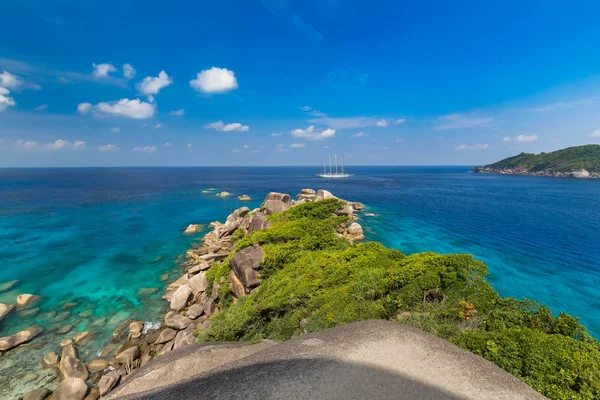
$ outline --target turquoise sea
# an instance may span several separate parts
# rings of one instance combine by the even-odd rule
[[[376,240],[407,253],[426,251],[471,253],[488,264],[491,284],[504,296],[529,297],[550,306],[555,312],[565,311],[578,317],[597,338],[600,334],[600,302],[596,294],[600,281],[600,180],[584,180],[471,174],[468,167],[348,167],[355,176],[344,180],[324,180],[315,176],[319,168],[297,167],[205,168],[0,169],[0,283],[17,279],[21,283],[13,289],[0,294],[0,303],[14,303],[17,294],[31,293],[43,296],[32,315],[14,312],[0,323],[0,337],[35,324],[47,330],[29,347],[0,356],[0,398],[13,398],[52,378],[36,368],[43,354],[56,350],[59,342],[83,330],[97,333],[91,342],[80,348],[80,356],[85,362],[97,357],[98,352],[109,343],[113,331],[130,317],[157,324],[164,307],[162,273],[176,279],[179,269],[176,261],[201,234],[186,237],[182,233],[187,224],[223,221],[231,211],[242,206],[258,207],[269,190],[297,194],[302,188],[325,189],[342,198],[365,203],[367,208],[359,218],[369,240]],[[224,199],[202,191],[208,188],[229,191],[233,195]],[[74,325],[70,333],[58,334],[52,330],[65,325]],[[243,193],[253,197],[249,204],[236,200]],[[157,294],[140,293],[141,288],[159,288]]]

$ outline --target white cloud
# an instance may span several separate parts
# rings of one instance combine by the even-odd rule
[[[462,144],[455,149],[458,150],[486,150],[490,148],[491,147],[487,144],[476,144],[472,145]]]
[[[590,132],[590,136],[596,137],[600,137],[600,129],[596,130],[591,133]]]
[[[327,114],[318,110],[312,108],[308,106],[302,106],[297,108],[300,109],[300,110],[306,112],[312,116],[319,117],[327,117]]]
[[[160,129],[162,127],[162,123],[161,125],[160,123],[155,126],[156,129]]]
[[[510,137],[504,137],[503,140],[505,142],[509,142],[513,139]]]
[[[280,144],[276,145],[273,151],[276,152],[285,152],[286,150],[284,145],[283,144]]]
[[[269,135],[273,137],[278,137],[282,136],[282,133],[278,133],[274,132]]]
[[[554,103],[549,104],[542,106],[536,107],[531,109],[531,111],[538,112],[547,112],[554,111],[560,109],[567,108],[571,108],[575,105],[573,103],[565,102],[556,102]]]
[[[157,151],[157,147],[155,146],[137,146],[132,149],[133,152],[138,152],[153,153]]]
[[[308,106],[301,106],[297,108],[301,110],[302,111],[307,112],[312,110],[312,108]]]
[[[139,92],[142,94],[150,96],[158,94],[160,90],[168,86],[173,83],[173,79],[168,76],[164,70],[162,70],[157,77],[146,77],[139,83],[136,86]],[[149,101],[153,102],[153,99]]]
[[[0,111],[4,111],[7,107],[11,107],[16,105],[16,103],[13,98],[9,96],[10,92],[9,90],[3,87],[0,87]]]
[[[81,114],[87,114],[93,107],[94,106],[90,103],[86,102],[82,103],[79,103],[77,109],[77,111]]]
[[[37,151],[49,151],[72,150],[81,150],[87,147],[85,142],[77,140],[78,141],[71,142],[61,139],[56,140],[56,141],[48,143],[41,143],[34,141],[29,141],[19,140],[15,142],[15,146],[17,150],[26,151],[34,150]]]
[[[165,142],[163,146],[164,147],[170,147],[173,145],[169,142]]]
[[[459,129],[464,129],[488,126],[494,121],[493,117],[488,116],[477,113],[467,113],[463,114],[459,113],[454,113],[438,117],[435,121],[433,130],[437,131],[441,131]]]
[[[114,144],[107,144],[98,147],[98,151],[103,152],[109,152],[116,151],[120,150],[118,146]]]
[[[42,111],[47,110],[49,106],[47,105],[49,104],[44,104],[39,106],[34,109],[36,111]]]
[[[242,123],[235,123],[225,124],[221,121],[217,121],[209,124],[206,124],[204,127],[207,129],[214,129],[220,131],[248,131],[250,127],[240,124]]]
[[[143,102],[138,99],[134,99],[130,100],[125,98],[120,100],[108,103],[106,102],[102,102],[93,107],[90,103],[81,103],[78,107],[79,112],[84,114],[88,112],[93,108],[99,114],[104,114],[113,115],[135,119],[144,119],[153,118],[155,111],[155,106],[149,103]]]
[[[402,124],[406,122],[406,119],[405,119],[401,118],[403,119],[398,119],[393,123],[396,124]]]
[[[378,127],[386,127],[390,124],[389,123],[386,119],[381,119],[383,120],[378,121],[376,125]]]
[[[294,137],[307,139],[310,140],[320,140],[333,137],[335,136],[335,129],[330,128],[323,130],[316,130],[314,126],[312,125],[305,129],[298,128],[290,132]]]
[[[191,80],[189,83],[192,88],[197,91],[208,94],[213,93],[224,93],[238,88],[238,84],[234,72],[224,68],[213,67],[210,69],[201,71],[197,75],[196,79]]]
[[[113,127],[109,129],[111,130],[110,131],[114,133],[119,133],[120,131],[120,127]]]
[[[365,133],[361,131],[362,132],[359,132],[353,135],[353,137],[358,138],[365,137],[366,135]]]
[[[108,77],[110,72],[114,72],[117,70],[116,69],[113,65],[109,63],[105,63],[97,64],[93,63],[94,70],[92,74],[95,77],[99,78]]]
[[[14,89],[18,88],[23,85],[23,81],[16,75],[12,74],[5,70],[0,74],[0,87],[3,87],[9,89]]]
[[[519,135],[515,137],[515,140],[518,142],[532,142],[537,140],[538,139],[538,135],[537,135],[533,134],[535,135]]]
[[[317,118],[308,120],[308,122],[313,124],[324,125],[330,128],[342,130],[345,129],[357,129],[369,127],[376,127],[381,121],[381,119],[370,117],[358,117],[338,118],[324,117],[322,118]]]
[[[192,148],[192,146],[193,148],[192,143],[188,143],[187,148]]]
[[[128,79],[130,79],[134,77],[136,73],[136,71],[131,64],[126,63],[126,64],[123,65],[123,76]]]
[[[175,116],[181,116],[185,115],[185,111],[184,109],[180,109],[178,110],[174,110],[169,113],[170,115]]]
[[[288,147],[293,148],[303,148],[307,145],[304,143],[293,143]]]

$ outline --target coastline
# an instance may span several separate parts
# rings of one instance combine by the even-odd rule
[[[584,169],[575,170],[568,172],[555,171],[551,170],[531,171],[524,168],[496,168],[488,166],[476,166],[471,171],[475,173],[507,175],[514,175],[531,176],[542,177],[565,178],[594,179],[600,178],[600,173],[590,172]]]
[[[160,299],[167,302],[163,308],[161,321],[157,323],[128,319],[113,332],[111,342],[100,351],[95,359],[84,364],[78,354],[93,336],[93,332],[84,332],[71,339],[65,339],[55,351],[46,354],[39,364],[49,377],[41,382],[42,386],[25,394],[25,400],[52,393],[48,388],[54,389],[54,393],[74,393],[74,399],[85,392],[85,400],[92,400],[105,396],[132,372],[157,357],[195,342],[195,330],[210,327],[209,318],[219,310],[219,290],[230,290],[236,296],[243,296],[251,291],[244,289],[240,281],[233,278],[232,285],[214,284],[209,288],[207,278],[211,268],[227,257],[232,252],[231,240],[236,230],[241,227],[247,232],[259,230],[269,226],[266,216],[272,213],[285,210],[308,201],[335,197],[330,192],[306,189],[293,200],[285,194],[271,193],[266,197],[262,207],[251,210],[246,207],[238,208],[228,216],[225,223],[213,222],[209,224],[212,229],[182,255],[178,259],[176,270],[182,271],[175,280],[164,274],[159,278],[165,285],[160,289],[148,288],[148,293],[165,292]],[[361,227],[358,232],[347,234],[348,240],[356,240],[364,238]],[[27,347],[27,342],[41,332],[37,332],[13,350],[18,351]],[[199,227],[192,224],[184,234],[197,234]],[[362,204],[348,202],[349,207],[363,208]],[[248,201],[247,197],[239,197],[240,202]],[[230,195],[223,191],[222,196]],[[346,213],[353,213],[346,208]]]

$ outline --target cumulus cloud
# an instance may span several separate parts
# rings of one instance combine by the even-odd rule
[[[328,138],[334,137],[336,130],[330,128],[322,130],[315,129],[314,125],[312,125],[305,129],[299,128],[291,131],[291,133],[294,137],[306,139],[311,140],[322,140]]]
[[[285,146],[283,144],[280,144],[276,145],[273,151],[276,152],[285,152],[286,150]]]
[[[162,123],[161,125],[160,123],[155,126],[156,129],[160,129],[162,127]]]
[[[304,143],[293,143],[288,147],[293,148],[303,148],[307,145]]]
[[[83,102],[85,103],[79,103],[77,109],[77,111],[81,114],[87,114],[93,107],[93,105],[92,104],[88,102]]]
[[[59,139],[55,141],[48,143],[40,143],[35,141],[31,141],[19,140],[15,142],[15,146],[17,150],[26,151],[34,150],[39,151],[49,151],[72,150],[82,150],[87,147],[85,142],[77,140],[73,142],[67,140]]]
[[[108,77],[111,72],[115,72],[117,70],[116,69],[113,65],[109,63],[105,63],[97,64],[93,63],[92,65],[94,69],[92,75],[95,77],[99,78]]]
[[[149,103],[144,102],[139,99],[134,99],[130,100],[125,98],[114,102],[102,102],[96,105],[92,105],[91,103],[80,103],[77,108],[79,113],[86,114],[93,110],[96,115],[112,115],[135,119],[147,119],[153,117],[156,109],[154,105]]]
[[[193,147],[192,143],[188,143],[187,146],[187,148],[192,148]]]
[[[477,127],[482,127],[491,125],[494,120],[493,117],[484,115],[477,113],[454,113],[438,117],[435,121],[433,129],[436,131],[440,131],[460,129],[465,129]]]
[[[403,119],[398,119],[393,123],[396,124],[402,124],[406,122],[406,119],[402,118]]]
[[[131,64],[126,63],[126,64],[123,65],[123,76],[128,79],[130,79],[134,77],[136,73],[136,71]]]
[[[171,147],[172,145],[173,144],[169,142],[165,142],[163,146],[164,147]]]
[[[491,147],[487,144],[476,144],[472,145],[462,144],[455,149],[458,150],[486,150],[490,148]]]
[[[240,124],[242,123],[235,123],[225,124],[221,121],[217,121],[209,124],[206,124],[204,127],[207,129],[214,129],[220,131],[248,131],[250,127]]]
[[[376,125],[378,127],[386,127],[390,124],[389,123],[386,119],[381,119],[383,120],[378,121]]]
[[[591,133],[590,132],[590,136],[596,137],[600,137],[600,129],[596,130]]]
[[[113,127],[109,129],[111,130],[110,131],[114,133],[119,133],[120,131],[120,127]]]
[[[144,78],[141,82],[136,85],[137,88],[140,93],[148,96],[152,96],[158,94],[160,90],[168,86],[173,83],[172,78],[168,76],[166,72],[162,70],[157,77],[148,77]],[[153,102],[153,99],[149,100]]]
[[[283,134],[280,133],[274,132],[270,134],[270,136],[275,137],[279,137]]]
[[[138,152],[153,153],[157,151],[157,147],[155,146],[137,146],[132,149],[133,152]]]
[[[119,147],[117,145],[113,144],[108,144],[100,146],[99,145],[98,150],[101,152],[109,152],[118,151],[119,149]]]
[[[231,150],[234,153],[261,153],[263,149],[263,146],[253,147],[247,144],[243,144],[242,148],[235,148]]]
[[[361,131],[362,132],[359,132],[353,135],[353,137],[358,138],[365,137],[366,135],[365,133]]]
[[[213,67],[210,69],[204,70],[198,73],[196,79],[191,80],[189,84],[193,89],[200,92],[209,94],[216,93],[224,93],[238,88],[238,83],[236,78],[234,72],[224,68]]]
[[[174,110],[169,113],[170,115],[175,116],[181,116],[185,115],[185,111],[184,109],[180,109],[178,110]]]
[[[309,106],[302,106],[297,108],[309,114],[309,115],[317,117],[327,117],[327,114],[318,110],[314,109]]]
[[[0,87],[3,87],[9,89],[16,89],[23,85],[23,81],[16,75],[12,74],[6,70],[2,70],[4,71],[0,74]]]
[[[382,120],[378,118],[370,117],[364,117],[358,116],[360,117],[334,118],[330,117],[326,117],[316,118],[308,120],[308,122],[313,124],[324,125],[330,128],[342,130],[345,129],[358,129],[370,127],[377,127]]]
[[[534,135],[519,135],[515,137],[515,140],[518,142],[532,142],[537,140],[538,139],[538,135],[532,134]]]
[[[504,137],[503,140],[505,142],[509,142],[513,139],[510,137]]]
[[[10,91],[4,87],[0,87],[0,111],[2,111],[9,107],[15,106],[17,104],[16,103],[13,98],[8,95],[10,95]]]

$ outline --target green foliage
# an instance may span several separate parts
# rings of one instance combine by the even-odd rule
[[[573,170],[585,169],[591,172],[600,172],[600,145],[586,145],[582,146],[571,147],[548,153],[542,153],[537,155],[529,153],[522,153],[487,166],[495,168],[512,168],[521,167],[534,172],[548,169],[560,172],[569,172]]]
[[[514,327],[497,332],[481,331],[464,332],[453,338],[452,342],[493,362],[512,374],[522,379],[532,387],[551,399],[600,399],[600,348],[597,343],[582,342],[560,334],[548,334],[540,330],[523,327]]]
[[[260,244],[266,256],[261,266],[262,283],[257,292],[242,298],[234,305],[228,292],[229,272],[227,260],[212,267],[207,274],[210,283],[223,281],[220,290],[220,312],[211,317],[211,328],[198,330],[198,340],[206,341],[258,340],[262,339],[285,340],[296,335],[365,319],[393,319],[428,331],[490,360],[552,399],[592,399],[600,397],[600,346],[574,318],[562,313],[555,317],[549,309],[532,301],[501,298],[486,280],[487,266],[465,254],[447,255],[424,253],[407,256],[396,250],[388,249],[379,243],[363,243],[352,245],[336,235],[336,230],[348,219],[332,214],[342,205],[336,199],[298,205],[285,212],[270,216],[270,228],[237,239],[235,252],[254,244]]]

